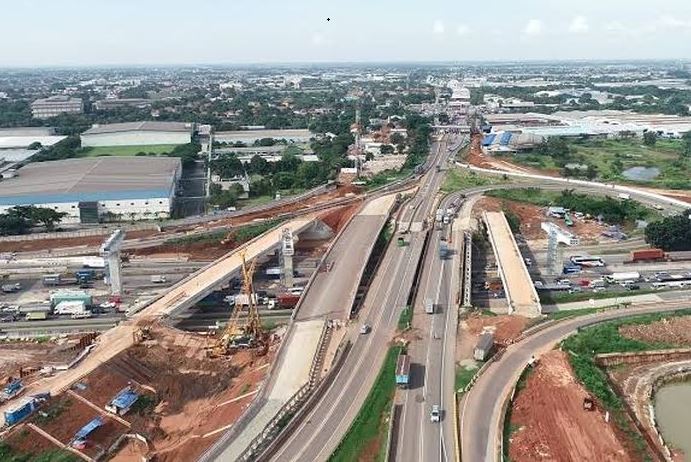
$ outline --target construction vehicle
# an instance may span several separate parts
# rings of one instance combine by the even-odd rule
[[[407,388],[409,383],[410,367],[410,357],[405,354],[400,354],[397,360],[396,370],[395,375],[395,380],[398,387],[403,388]]]
[[[571,227],[575,224],[574,223],[570,213],[566,212],[564,215],[564,219],[566,226]]]
[[[242,255],[242,268],[243,284],[241,294],[247,298],[247,305],[235,303],[230,319],[221,335],[207,353],[213,358],[230,354],[240,348],[254,348],[257,355],[264,355],[268,350],[268,345],[266,334],[263,329],[257,306],[253,284],[253,277],[257,260],[255,259],[248,265],[245,259],[245,251]],[[243,312],[247,309],[244,325],[240,326],[240,316]]]
[[[594,411],[595,409],[595,403],[592,397],[588,396],[583,399],[583,409],[587,411]]]

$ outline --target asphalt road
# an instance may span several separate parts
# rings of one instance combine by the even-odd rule
[[[634,315],[668,311],[691,307],[691,301],[677,301],[666,304],[660,303],[641,305],[635,308],[609,311],[575,318],[558,323],[525,339],[509,347],[501,359],[489,366],[466,396],[461,408],[460,419],[462,458],[468,461],[497,461],[497,446],[502,434],[501,423],[503,402],[510,393],[532,355],[538,357],[545,352],[551,350],[558,342],[567,337],[580,327],[608,320]]]
[[[411,358],[411,383],[409,388],[400,392],[400,400],[403,404],[396,439],[396,461],[443,461],[454,460],[455,448],[453,414],[455,349],[457,316],[456,301],[459,291],[459,277],[462,254],[462,232],[455,227],[452,235],[450,225],[445,225],[442,230],[433,230],[430,235],[414,311],[412,327],[417,336],[409,346],[408,352]],[[447,239],[452,254],[444,260],[440,259],[438,251],[442,236]],[[430,415],[432,405],[439,405],[441,410],[441,423],[431,422]],[[424,311],[427,300],[434,302],[435,314],[429,314]],[[459,196],[454,194],[443,201],[441,207],[445,208]]]
[[[409,233],[408,245],[401,247],[390,245],[385,253],[379,268],[372,282],[361,311],[359,323],[368,323],[372,329],[368,335],[358,335],[359,325],[352,326],[350,334],[352,348],[332,382],[286,442],[273,456],[273,460],[288,461],[323,461],[328,459],[347,431],[359,411],[375,380],[387,351],[387,347],[396,328],[398,319],[405,304],[409,290],[413,284],[416,266],[422,252],[425,232]],[[416,208],[404,207],[402,221],[421,221],[431,214],[435,194],[444,175],[432,167],[422,179],[419,191],[426,191],[423,201]],[[447,156],[443,141],[441,145],[433,144],[434,163],[443,163]]]

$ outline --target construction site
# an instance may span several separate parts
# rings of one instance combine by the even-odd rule
[[[221,262],[231,257],[240,266],[209,293],[172,316],[147,315],[147,305],[161,298],[154,293],[148,302],[131,302],[137,309],[117,318],[118,327],[102,334],[44,336],[30,341],[17,336],[0,346],[4,389],[1,403],[7,427],[1,435],[3,455],[14,456],[64,453],[78,460],[194,460],[207,450],[246,410],[266,378],[286,331],[285,326],[301,296],[304,285],[318,270],[322,254],[360,205],[349,200],[344,208],[331,208],[315,217],[315,226],[294,234],[275,220],[269,221],[279,239],[279,250],[262,254],[252,250],[251,237],[241,237],[243,223],[255,224],[313,204],[316,199],[300,204],[206,225],[223,231],[218,240],[201,249],[194,239],[124,251],[131,243],[118,233],[109,244],[118,258],[127,253],[120,263],[126,274],[133,262],[160,261],[168,256],[171,248],[198,263],[173,280],[156,274],[156,287],[184,284],[186,274],[204,275],[203,260]],[[140,243],[152,234],[141,233],[129,235],[134,243]],[[318,200],[330,200],[348,193],[341,190],[335,197],[331,192]],[[131,300],[119,286],[119,303]],[[32,251],[39,251],[41,240],[33,240]],[[201,231],[198,227],[185,231],[176,228],[175,233]],[[91,246],[90,241],[79,240],[82,245]],[[60,244],[70,247],[72,239]],[[93,238],[93,246],[103,241]]]
[[[652,460],[685,460],[685,437],[679,438],[686,413],[682,400],[671,408],[660,408],[656,396],[671,384],[674,391],[688,389],[688,379],[691,375],[691,340],[689,336],[690,316],[667,316],[655,321],[633,321],[619,325],[618,334],[623,340],[622,351],[595,354],[594,363],[607,376],[606,385],[622,404],[616,409],[587,389],[576,376],[568,357],[577,353],[566,351],[552,351],[542,356],[536,366],[527,369],[519,384],[507,417],[508,423],[505,432],[510,460],[523,461],[552,460],[625,460],[629,461]]]

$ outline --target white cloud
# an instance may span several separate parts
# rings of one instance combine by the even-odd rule
[[[588,32],[590,28],[587,19],[583,16],[574,17],[569,26],[569,32],[576,34],[583,34]]]
[[[530,36],[537,36],[543,33],[543,24],[541,20],[535,19],[530,19],[523,30],[523,34]]]
[[[435,20],[433,26],[433,30],[434,34],[440,35],[445,33],[445,27],[444,23],[440,20],[438,19],[439,20]]]
[[[457,34],[460,36],[468,35],[470,33],[470,29],[467,25],[463,24],[462,24],[458,26],[457,30]]]
[[[668,16],[661,16],[657,22],[662,29],[691,29],[691,20],[683,20],[676,17]]]

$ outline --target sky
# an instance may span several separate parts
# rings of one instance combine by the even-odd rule
[[[0,67],[177,64],[229,64],[287,62],[360,62],[437,61],[691,59],[691,0],[498,0],[470,2],[463,0],[193,0],[0,0]]]

